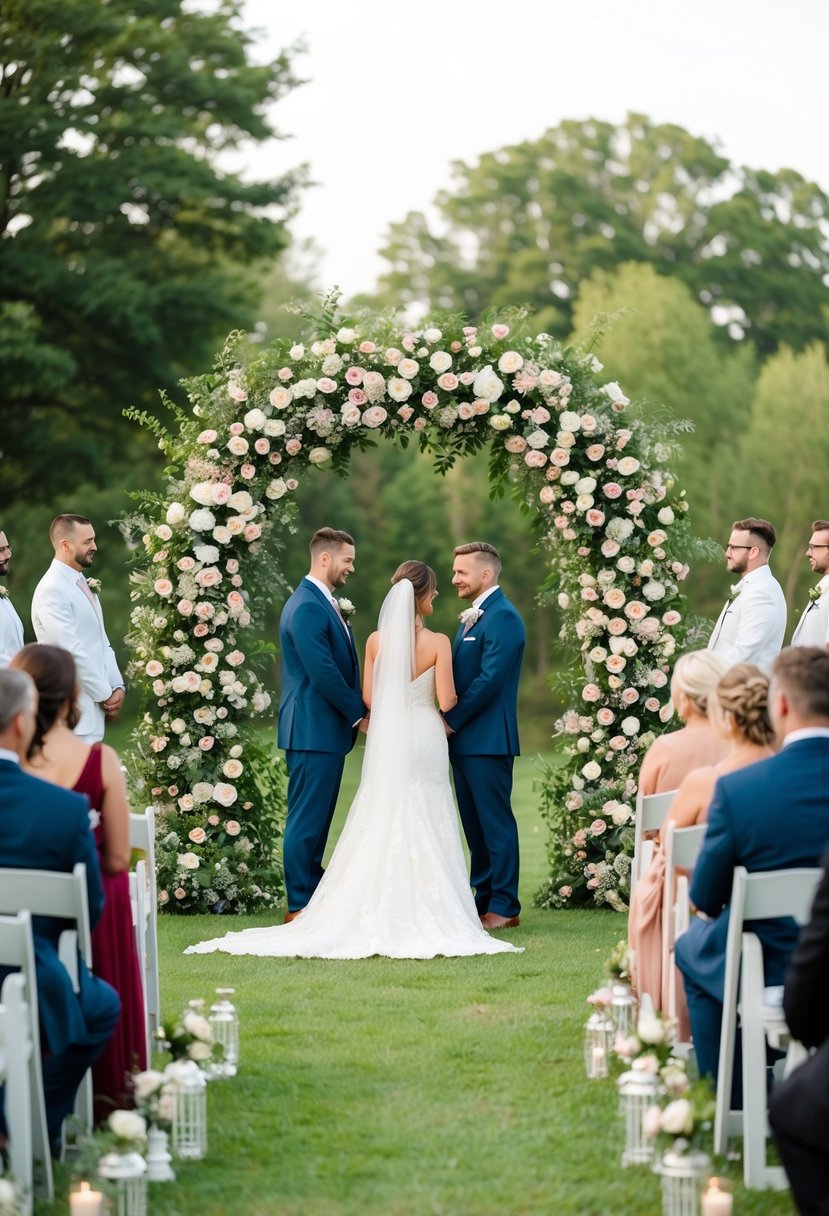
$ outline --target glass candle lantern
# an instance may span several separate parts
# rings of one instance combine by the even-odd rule
[[[108,1154],[99,1161],[98,1174],[115,1185],[115,1204],[113,1216],[147,1216],[147,1167],[143,1158],[138,1152],[118,1153],[113,1152]]]
[[[624,1167],[640,1164],[648,1164],[653,1160],[654,1152],[652,1143],[644,1133],[643,1120],[645,1112],[655,1101],[659,1086],[658,1077],[653,1073],[642,1070],[632,1070],[622,1074],[617,1083],[620,1100],[620,1112],[623,1116],[625,1129],[625,1143],[620,1164]]]
[[[179,1069],[171,1088],[174,1099],[172,1130],[172,1151],[182,1159],[202,1159],[207,1153],[207,1092],[205,1075],[193,1061]]]
[[[220,1045],[222,1050],[221,1058],[214,1063],[212,1070],[214,1076],[224,1078],[235,1076],[237,1072],[239,1055],[239,1021],[236,1009],[230,999],[236,993],[234,988],[216,988],[217,1001],[211,1006],[208,1020],[212,1029],[215,1043]]]
[[[613,1021],[603,1009],[596,1009],[590,1014],[585,1025],[584,1051],[586,1075],[590,1079],[598,1079],[608,1076],[609,1058],[615,1035],[615,1027]]]
[[[706,1154],[699,1151],[680,1153],[670,1150],[663,1155],[657,1168],[662,1180],[662,1206],[663,1216],[699,1216],[702,1185],[710,1170],[711,1162]]]
[[[619,982],[613,984],[611,991],[610,1014],[613,1019],[617,1033],[626,1037],[634,1033],[637,1022],[638,1003],[629,985]]]

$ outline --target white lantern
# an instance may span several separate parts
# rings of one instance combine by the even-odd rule
[[[168,1080],[174,1101],[172,1129],[172,1147],[175,1154],[182,1159],[202,1159],[207,1153],[207,1122],[206,1077],[195,1062],[187,1061],[179,1064],[174,1073],[168,1068]]]
[[[698,1216],[700,1209],[700,1196],[703,1182],[709,1173],[711,1164],[709,1157],[704,1153],[697,1151],[681,1153],[671,1150],[664,1154],[655,1170],[662,1175],[662,1202],[663,1216]]]
[[[118,1153],[109,1153],[99,1161],[98,1172],[100,1176],[114,1183],[116,1188],[115,1197],[116,1203],[114,1216],[147,1216],[147,1164],[138,1152]]]
[[[586,1074],[589,1079],[607,1078],[609,1058],[614,1041],[615,1027],[611,1018],[600,1008],[590,1014],[585,1025],[584,1051]]]
[[[659,1087],[659,1080],[655,1074],[644,1070],[632,1070],[622,1074],[617,1083],[620,1099],[620,1112],[624,1118],[625,1128],[625,1143],[621,1160],[622,1166],[651,1163],[654,1154],[653,1145],[644,1133],[643,1118],[646,1110],[654,1103]]]
[[[223,1078],[235,1076],[237,1072],[239,1053],[239,1021],[235,1007],[229,998],[236,993],[234,988],[217,988],[216,993],[218,1000],[211,1006],[209,1019],[215,1042],[222,1046],[222,1058],[214,1063],[212,1067],[213,1076]]]
[[[637,1024],[638,1003],[629,985],[622,983],[614,983],[611,990],[612,994],[610,1005],[610,1011],[618,1034],[627,1037],[633,1033]]]
[[[147,1181],[152,1182],[162,1182],[175,1181],[175,1174],[171,1165],[172,1158],[168,1148],[168,1134],[166,1130],[150,1125],[147,1132]]]

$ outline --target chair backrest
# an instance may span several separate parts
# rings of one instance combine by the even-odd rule
[[[733,1068],[744,922],[751,920],[781,918],[794,918],[800,925],[807,922],[816,889],[823,876],[822,867],[812,867],[750,873],[741,865],[734,870],[726,949],[722,1023],[717,1091],[718,1097],[715,1119],[715,1153],[725,1153],[729,1131],[731,1081]]]
[[[644,840],[644,833],[661,829],[677,791],[673,790],[657,794],[647,795],[637,795],[636,806],[634,856],[631,871],[631,891],[633,889],[649,863],[652,852],[651,843]]]
[[[665,1000],[666,1012],[669,1017],[677,1017],[677,1005],[674,948],[676,938],[688,928],[690,913],[687,876],[676,874],[677,869],[692,869],[696,862],[704,838],[707,825],[703,823],[685,828],[678,828],[671,821],[662,836],[666,862],[662,917],[662,960],[663,992],[667,994]]]
[[[129,819],[130,845],[132,849],[139,850],[148,854],[154,850],[154,807],[149,807],[142,813],[130,812]]]
[[[707,826],[705,823],[692,825],[686,828],[677,828],[675,824],[670,823],[665,834],[666,861],[668,865],[675,868],[692,869],[696,863],[705,835]]]
[[[27,1060],[29,1100],[31,1104],[31,1143],[24,1155],[29,1161],[15,1169],[17,1174],[24,1173],[27,1186],[32,1159],[39,1167],[34,1183],[34,1191],[48,1200],[53,1197],[53,1175],[42,1078],[37,986],[31,916],[27,910],[21,910],[16,916],[0,916],[0,966],[13,968],[19,972],[25,987],[25,1009],[30,1031],[31,1047]],[[3,986],[3,999],[15,992],[14,985],[9,983],[17,976],[8,976]],[[15,1021],[19,1023],[24,1007],[16,1004]],[[12,1137],[12,1159],[14,1163],[18,1156]],[[11,1006],[15,1003],[12,995]]]
[[[155,854],[155,809],[151,805],[141,814],[131,813],[130,818],[130,847],[143,851],[146,858],[136,863],[131,880],[134,913],[136,917],[141,916],[145,923],[140,929],[136,922],[136,938],[142,975],[148,1031],[151,1045],[153,1034],[160,1024],[161,1019],[158,968],[157,922],[157,892]]]
[[[30,870],[7,868],[0,869],[0,914],[12,915],[25,910],[36,916],[54,917],[74,922],[74,929],[61,935],[60,958],[72,976],[77,988],[77,969],[75,961],[75,943],[79,948],[88,968],[92,969],[91,933],[85,863],[77,862],[71,874],[45,870]]]

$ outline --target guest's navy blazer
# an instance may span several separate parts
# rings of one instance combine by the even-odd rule
[[[70,874],[76,862],[85,862],[91,926],[99,920],[104,904],[98,858],[89,819],[89,805],[86,797],[24,773],[15,762],[0,759],[0,867],[48,870]],[[80,992],[75,994],[70,977],[58,956],[58,939],[67,923],[54,918],[34,917],[33,926],[40,1026],[50,1052],[59,1053],[71,1044],[88,1043],[86,1015],[94,1012],[97,1001],[96,985],[102,983],[89,975],[80,958]],[[0,983],[9,970],[0,968]]]
[[[278,721],[278,746],[286,750],[313,751],[345,755],[353,746],[356,736],[355,725],[365,713],[360,687],[359,663],[351,630],[346,631],[334,608],[315,584],[304,578],[283,609],[280,621],[281,667],[281,690]]]
[[[742,865],[750,872],[818,866],[829,843],[829,736],[800,739],[784,746],[778,754],[719,779],[709,811],[706,835],[693,875],[690,892],[691,903],[713,919],[708,923],[697,918],[676,945],[682,971],[690,973],[716,998],[722,1000],[729,907],[734,867]],[[785,971],[799,934],[794,920],[773,919],[751,922],[751,929],[762,941],[767,985],[783,984]]]
[[[458,704],[443,716],[453,731],[449,745],[455,755],[516,755],[520,753],[517,720],[517,692],[526,637],[522,618],[498,587],[483,601],[481,617],[465,634],[461,625],[453,645],[453,668]]]

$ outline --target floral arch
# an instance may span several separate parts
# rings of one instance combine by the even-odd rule
[[[132,759],[142,797],[157,807],[160,903],[177,912],[248,912],[275,904],[280,891],[279,844],[284,813],[284,773],[260,722],[271,702],[257,672],[257,659],[273,650],[260,641],[264,605],[285,591],[278,560],[279,535],[294,522],[293,492],[315,465],[345,470],[350,452],[382,435],[429,449],[443,470],[461,455],[489,448],[491,481],[519,496],[533,514],[548,555],[539,580],[562,611],[560,639],[569,657],[560,682],[570,707],[555,726],[564,741],[566,763],[545,773],[541,807],[549,823],[550,877],[538,900],[551,907],[592,901],[623,907],[629,891],[636,772],[641,754],[668,720],[668,666],[684,629],[679,584],[688,571],[680,555],[688,549],[687,507],[668,470],[674,447],[630,404],[617,384],[603,381],[601,364],[590,351],[563,348],[547,334],[528,336],[524,311],[488,319],[476,328],[455,318],[405,331],[377,317],[340,325],[333,298],[327,301],[308,342],[279,341],[256,354],[240,335],[231,335],[212,372],[185,382],[191,412],[173,408],[177,426],[168,430],[144,414],[130,415],[155,431],[169,462],[165,493],[137,495],[141,507],[125,524],[144,535],[132,577],[131,673],[146,683],[147,705],[135,733]]]

